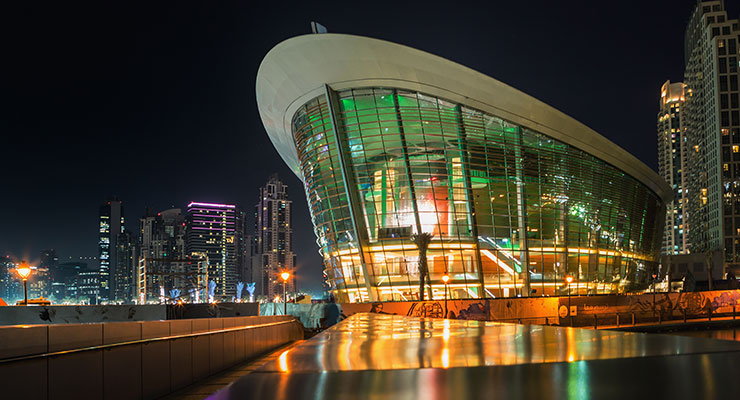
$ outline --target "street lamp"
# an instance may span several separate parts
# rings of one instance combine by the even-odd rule
[[[291,274],[287,272],[283,272],[281,275],[284,285],[284,314],[287,315],[287,282]]]
[[[565,277],[565,280],[567,284],[568,300],[568,315],[570,319],[570,323],[571,327],[573,325],[573,321],[571,313],[571,296],[570,285],[573,280],[573,276],[569,275]]]
[[[28,306],[27,284],[27,280],[30,275],[32,271],[30,267],[26,261],[22,261],[20,265],[16,269],[16,271],[23,281],[24,285],[24,305]]]
[[[446,274],[442,276],[442,279],[444,283],[444,318],[447,319],[448,313],[447,301],[448,291],[448,282],[450,278],[447,274]]]

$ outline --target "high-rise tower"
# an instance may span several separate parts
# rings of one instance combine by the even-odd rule
[[[118,255],[118,236],[124,232],[124,219],[122,202],[117,198],[113,197],[108,199],[105,204],[100,206],[99,215],[99,263],[100,301],[110,301],[115,293],[115,280],[113,279],[116,275]]]
[[[151,296],[159,296],[160,288],[164,288],[165,293],[169,293],[171,289],[178,289],[184,295],[189,288],[187,280],[184,274],[190,271],[188,263],[183,261],[186,257],[186,248],[185,241],[186,235],[185,216],[181,214],[181,208],[173,208],[142,217],[140,221],[140,234],[141,258],[146,267],[146,271],[141,272],[150,274],[146,279],[147,288],[143,289]]]
[[[253,239],[252,270],[253,279],[257,283],[256,292],[265,295],[270,299],[283,294],[283,285],[280,275],[284,270],[292,274],[288,284],[288,292],[295,292],[295,254],[292,249],[292,216],[291,209],[292,201],[287,198],[287,186],[274,174],[268,181],[264,187],[260,188],[260,197],[255,209],[255,235]]]
[[[740,267],[740,114],[738,102],[738,46],[740,30],[737,19],[728,19],[723,1],[699,1],[686,28],[685,43],[685,56],[686,68],[684,76],[686,87],[686,103],[682,110],[682,117],[686,130],[689,155],[686,159],[688,199],[689,244],[692,253],[723,250],[726,267]]]
[[[216,282],[215,297],[224,300],[230,300],[236,293],[236,287],[243,258],[243,251],[240,247],[244,242],[244,213],[235,205],[192,202],[187,207],[186,218],[187,232],[186,236],[187,252],[188,256],[205,254],[208,259],[208,280]]]
[[[667,205],[666,214],[666,224],[664,229],[663,242],[661,253],[666,255],[681,254],[687,254],[689,250],[688,236],[689,226],[687,220],[688,197],[686,187],[684,163],[689,150],[686,135],[686,128],[683,123],[682,112],[685,101],[685,89],[686,85],[680,82],[672,83],[666,80],[661,89],[660,109],[658,115],[658,148],[659,174],[673,187],[674,199]]]

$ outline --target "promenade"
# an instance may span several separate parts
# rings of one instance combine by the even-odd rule
[[[454,320],[363,313],[354,315],[331,328],[291,349],[212,396],[216,399],[264,398],[279,399],[323,398],[332,399],[361,398],[430,398],[434,399],[511,398],[568,398],[581,399],[668,398],[675,399],[738,398],[740,389],[732,383],[740,364],[740,346],[738,342],[665,335],[549,326]]]

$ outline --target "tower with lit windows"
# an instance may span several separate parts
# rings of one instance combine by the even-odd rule
[[[658,151],[659,173],[673,189],[673,200],[667,204],[666,217],[661,254],[667,255],[682,254],[687,254],[689,250],[688,234],[689,226],[687,219],[688,213],[688,195],[685,178],[685,162],[689,150],[686,135],[686,128],[683,123],[682,112],[686,94],[686,85],[681,82],[672,83],[667,80],[661,87],[660,109],[658,115]]]
[[[738,19],[729,19],[724,8],[724,1],[698,1],[687,26],[685,38],[685,105],[681,107],[681,121],[686,130],[688,155],[683,166],[686,176],[688,195],[688,215],[690,252],[703,253],[709,251],[723,251],[725,267],[740,269],[740,105],[738,101],[738,89],[740,53],[740,28]]]
[[[187,206],[186,217],[186,255],[191,256],[195,254],[208,256],[208,280],[216,283],[215,298],[230,301],[232,297],[236,295],[236,287],[244,259],[244,249],[241,247],[246,245],[244,238],[244,213],[236,205],[196,202],[192,202]]]
[[[115,279],[118,267],[118,236],[124,232],[124,225],[123,206],[121,201],[117,198],[111,196],[99,209],[99,239],[98,246],[99,264],[98,277],[100,285],[99,301],[109,301],[115,297]]]
[[[291,206],[292,202],[287,195],[287,186],[274,174],[268,181],[264,187],[260,188],[260,197],[255,209],[255,233],[253,238],[252,255],[252,274],[258,294],[264,295],[271,299],[278,295],[283,296],[283,283],[279,275],[286,270],[292,275],[287,284],[289,292],[294,292],[296,287],[295,266],[295,254],[292,249],[292,239],[293,235]]]

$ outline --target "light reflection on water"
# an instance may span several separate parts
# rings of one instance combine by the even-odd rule
[[[726,340],[731,340],[740,341],[740,328],[730,328],[728,329],[705,330],[674,332],[669,333],[672,335],[687,336],[703,338],[719,339]]]

